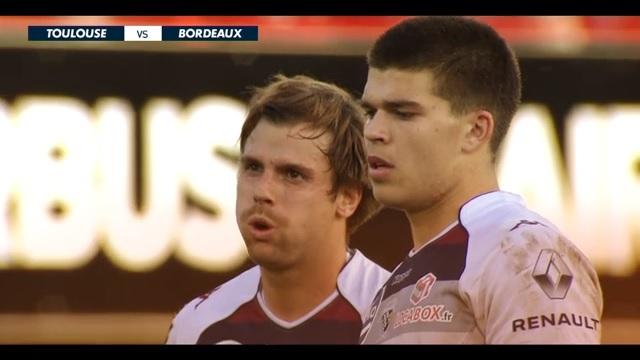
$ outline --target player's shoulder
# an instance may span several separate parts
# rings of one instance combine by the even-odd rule
[[[499,233],[504,233],[509,231],[521,221],[527,221],[532,222],[541,220],[540,216],[526,207],[523,199],[519,195],[503,191],[496,191],[479,195],[471,199],[461,206],[459,216],[459,221],[471,235],[476,236],[490,233],[492,237]]]
[[[260,270],[258,266],[254,266],[246,271],[202,295],[193,299],[182,308],[178,315],[188,316],[197,312],[210,313],[215,313],[222,317],[226,317],[227,313],[232,312],[240,306],[254,298],[257,293],[260,279]]]
[[[337,282],[338,290],[354,307],[363,317],[377,292],[387,280],[391,274],[388,271],[368,258],[358,250],[352,250],[352,255],[338,276]]]
[[[521,197],[511,193],[499,191],[482,196],[468,204],[468,208],[462,207],[460,221],[469,233],[470,245],[468,262],[472,268],[477,265],[491,266],[512,265],[517,262],[519,268],[526,267],[533,267],[540,257],[546,257],[555,256],[567,262],[590,266],[589,262],[582,252],[550,221],[527,207]],[[493,261],[486,261],[489,257]]]
[[[502,191],[497,191],[478,196],[462,206],[460,211],[459,218],[460,223],[467,231],[472,242],[481,243],[486,247],[501,246],[506,242],[518,242],[532,236],[539,238],[543,245],[548,246],[552,244],[558,236],[560,232],[550,221],[528,208],[522,198],[518,195]]]
[[[193,343],[196,339],[191,339],[191,335],[198,334],[205,328],[228,317],[236,311],[239,307],[253,299],[256,295],[258,290],[260,279],[260,270],[257,265],[204,294],[192,300],[182,307],[173,320],[170,333],[169,340],[173,342],[184,343]]]

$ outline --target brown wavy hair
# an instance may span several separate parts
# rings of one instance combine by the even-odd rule
[[[254,92],[249,104],[249,110],[240,135],[240,146],[243,153],[246,141],[259,122],[265,120],[275,124],[295,125],[301,123],[305,123],[318,132],[310,138],[317,138],[328,132],[333,138],[327,149],[320,149],[328,158],[332,173],[332,188],[329,195],[335,196],[338,189],[344,186],[358,186],[362,188],[362,198],[354,214],[347,219],[347,233],[351,234],[380,209],[380,205],[374,198],[368,176],[368,165],[365,149],[363,132],[366,119],[364,111],[356,100],[346,91],[335,85],[316,80],[302,75],[288,77],[280,74],[274,76],[268,86],[253,89]]]

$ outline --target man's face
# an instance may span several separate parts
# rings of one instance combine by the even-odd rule
[[[425,209],[444,198],[457,185],[461,175],[458,169],[461,151],[460,145],[463,139],[463,128],[461,119],[451,115],[449,102],[433,94],[434,81],[432,73],[428,70],[414,71],[393,69],[381,70],[370,68],[363,96],[363,103],[370,117],[365,127],[366,142],[369,159],[369,174],[373,184],[374,194],[378,201],[388,206],[403,209],[410,212]]]
[[[309,257],[326,242],[327,231],[337,220],[335,199],[330,193],[332,186],[332,174],[327,157],[320,151],[329,145],[332,135],[326,133],[315,139],[305,139],[317,134],[314,130],[306,129],[307,124],[289,125],[276,125],[262,118],[246,141],[239,171],[237,185],[236,218],[250,256],[258,265],[273,269],[287,269]]]

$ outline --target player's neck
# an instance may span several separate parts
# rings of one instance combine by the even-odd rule
[[[448,226],[458,220],[459,211],[463,204],[480,194],[498,190],[499,189],[496,177],[494,171],[478,171],[473,176],[469,176],[455,187],[450,190],[428,207],[420,210],[407,213],[411,226],[414,248],[415,251],[431,240]]]
[[[294,321],[306,315],[333,294],[336,289],[336,280],[339,273],[346,261],[346,249],[335,251],[323,251],[302,262],[302,265],[285,271],[274,272],[264,268],[260,269],[262,273],[261,285],[263,298],[270,311],[280,319],[286,321]]]

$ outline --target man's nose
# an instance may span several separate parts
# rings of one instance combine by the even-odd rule
[[[370,142],[375,143],[388,143],[390,139],[390,135],[384,118],[380,111],[377,111],[366,123],[364,129],[364,135],[366,139]]]
[[[273,205],[274,201],[273,190],[273,182],[272,175],[268,172],[264,172],[254,184],[253,195],[254,202],[261,204]]]

